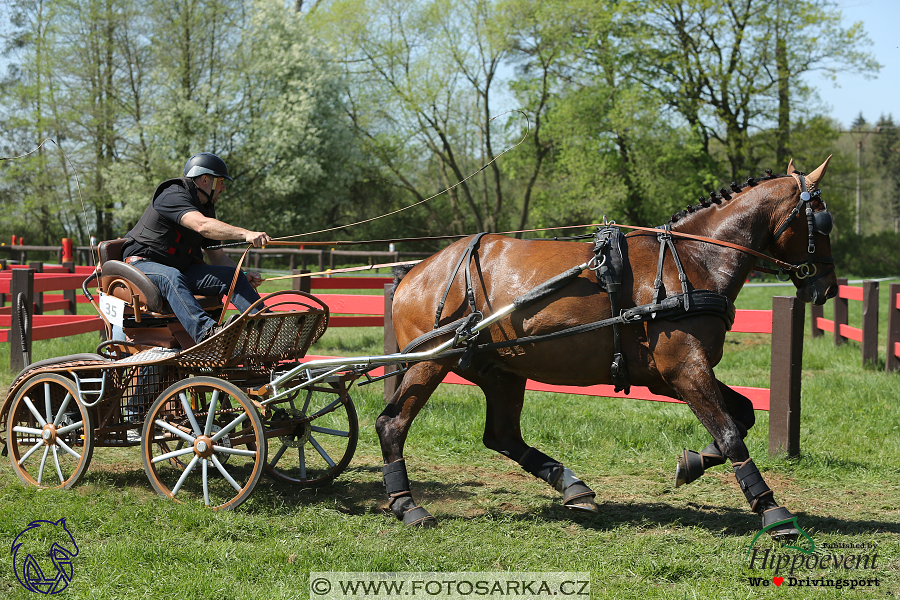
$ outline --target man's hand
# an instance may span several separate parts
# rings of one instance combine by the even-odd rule
[[[252,286],[256,289],[261,285],[262,281],[261,275],[259,273],[252,271],[248,271],[244,273],[246,277]]]
[[[268,234],[264,232],[259,232],[247,231],[244,236],[245,242],[251,243],[255,247],[261,247],[271,240]]]

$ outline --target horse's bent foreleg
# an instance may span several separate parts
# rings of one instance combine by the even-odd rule
[[[740,427],[728,411],[721,384],[713,377],[711,368],[695,359],[694,365],[673,370],[671,385],[688,404],[694,413],[716,441],[714,447],[732,462],[736,478],[753,512],[761,515],[763,526],[773,538],[795,538],[799,533],[790,522],[768,529],[773,524],[794,518],[788,510],[778,505],[771,490],[750,457],[743,438],[746,434],[746,427]]]
[[[522,438],[520,420],[523,406],[526,378],[494,369],[488,377],[472,377],[485,393],[487,404],[485,428],[483,439],[485,446],[517,462],[524,470],[548,483],[563,495],[563,503],[567,508],[596,513],[599,509],[594,501],[595,493],[568,468],[536,449],[526,444]]]
[[[699,452],[684,449],[682,455],[678,460],[676,468],[676,487],[695,481],[708,469],[726,463],[726,458],[714,440]],[[748,429],[754,425],[755,419],[752,403],[749,399],[717,380],[716,382],[721,393],[727,410],[741,433],[742,438],[746,437]]]
[[[408,433],[414,419],[449,370],[446,366],[433,362],[424,362],[413,365],[405,375],[401,384],[390,401],[376,421],[376,430],[379,436],[385,464],[383,468],[383,481],[389,500],[390,509],[404,524],[426,527],[434,526],[437,522],[428,511],[415,503],[411,493],[403,452]]]

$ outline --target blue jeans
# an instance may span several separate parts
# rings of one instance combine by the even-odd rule
[[[229,290],[235,271],[233,267],[199,264],[193,264],[183,271],[149,260],[143,260],[133,263],[134,267],[145,273],[166,300],[177,318],[192,338],[198,343],[216,323],[202,308],[193,294],[223,297]],[[260,297],[247,278],[242,275],[237,278],[232,302],[239,311],[243,312]],[[263,306],[259,305],[254,312],[262,310]]]

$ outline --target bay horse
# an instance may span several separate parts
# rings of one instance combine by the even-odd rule
[[[777,503],[754,463],[743,440],[755,421],[751,401],[716,379],[713,369],[722,358],[726,332],[733,321],[735,300],[761,251],[793,267],[788,271],[801,301],[822,305],[838,291],[830,249],[831,215],[818,195],[830,157],[808,176],[788,166],[788,175],[771,175],[710,194],[710,200],[679,212],[663,229],[633,232],[622,238],[621,306],[613,312],[610,297],[598,287],[599,276],[585,270],[562,287],[496,321],[479,332],[477,343],[507,342],[506,347],[477,352],[462,360],[456,355],[413,363],[375,424],[384,457],[383,478],[393,514],[407,525],[432,526],[437,520],[413,499],[404,460],[404,445],[414,419],[445,376],[452,371],[482,388],[487,402],[483,444],[509,458],[562,493],[565,507],[598,513],[594,492],[564,465],[523,441],[520,424],[526,380],[577,386],[623,382],[613,377],[617,341],[610,326],[559,339],[510,346],[509,340],[545,334],[614,317],[617,313],[677,296],[680,290],[707,290],[730,309],[719,314],[688,312],[677,319],[659,318],[620,324],[619,351],[624,357],[628,383],[648,387],[653,393],[684,400],[714,440],[700,452],[685,451],[678,463],[677,485],[695,480],[708,467],[730,461],[752,511],[762,516],[763,526],[773,537],[795,538],[792,513]],[[393,299],[393,324],[400,349],[414,340],[426,340],[416,350],[450,340],[458,321],[475,310],[487,317],[560,273],[592,262],[592,245],[567,241],[525,240],[483,234],[456,242],[412,268],[396,287]],[[664,251],[677,246],[678,258]],[[439,328],[454,322],[448,331]]]

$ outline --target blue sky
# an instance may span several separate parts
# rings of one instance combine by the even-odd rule
[[[861,111],[867,122],[873,123],[882,115],[892,114],[896,123],[900,118],[900,0],[840,0],[839,5],[844,16],[846,25],[858,21],[863,21],[865,30],[873,43],[868,49],[882,66],[876,78],[868,80],[859,75],[839,74],[837,81],[839,87],[820,74],[814,73],[807,76],[807,81],[816,87],[823,102],[831,107],[828,113],[844,127],[848,127]]]

